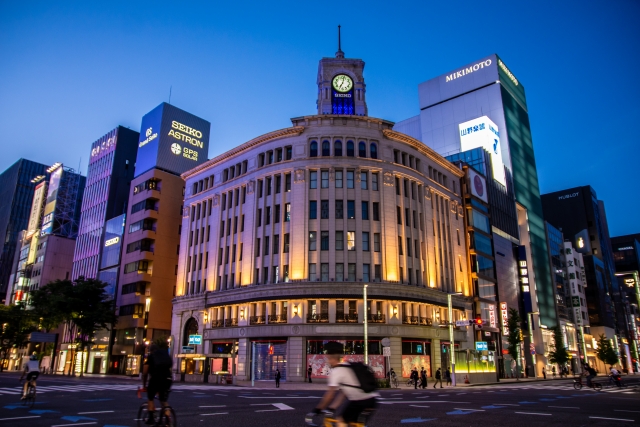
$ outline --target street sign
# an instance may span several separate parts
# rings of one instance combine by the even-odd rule
[[[475,344],[476,351],[487,351],[488,349],[488,343],[485,341],[476,341]]]
[[[386,337],[381,340],[382,347],[389,347],[390,345],[390,339],[387,337]]]
[[[195,348],[191,346],[182,346],[182,352],[184,353],[188,353],[193,352]]]
[[[383,356],[386,357],[390,357],[391,355],[391,351],[390,347],[386,346],[388,347],[383,347]]]
[[[202,344],[202,336],[200,335],[189,335],[189,344],[200,345]]]
[[[455,325],[460,327],[465,326],[469,326],[469,325],[474,323],[473,320],[459,320],[455,322]]]

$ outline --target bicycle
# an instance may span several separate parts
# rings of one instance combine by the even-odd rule
[[[619,375],[615,376],[611,375],[609,375],[609,385],[613,384],[614,385],[620,388],[625,387],[626,385],[623,381],[621,376]]]
[[[305,415],[305,423],[310,427],[334,427],[338,421],[334,418],[334,414],[330,411],[323,411],[319,414],[312,412]],[[352,422],[348,423],[348,427],[366,427],[367,423],[375,411],[372,409],[363,411],[358,418],[358,422]]]
[[[30,407],[30,408],[34,406],[36,398],[36,385],[34,384],[34,380],[28,380],[27,391],[25,398],[21,401],[22,405]],[[22,384],[22,381],[20,381],[20,384]]]
[[[175,412],[171,406],[167,403],[166,406],[162,406],[159,411],[159,417],[155,421],[155,426],[162,427],[177,427],[177,421]],[[144,402],[140,407],[138,411],[137,422],[138,427],[147,427],[146,421],[148,418],[148,402]],[[146,391],[146,389],[138,388],[137,393],[138,398],[141,398],[141,393]],[[157,394],[153,399],[159,400]],[[159,405],[162,405],[161,401]]]
[[[575,390],[581,390],[584,386],[581,377],[574,379],[574,383],[573,385]],[[600,391],[602,390],[602,385],[593,381],[591,381],[591,385],[587,387],[595,389],[593,390]]]
[[[414,386],[414,381],[411,377],[407,382],[407,386],[409,387]],[[422,383],[422,380],[419,378],[417,381],[417,388],[420,388]]]
[[[397,375],[395,375],[395,374],[391,376],[390,385],[394,388],[399,388],[399,384],[398,380]]]

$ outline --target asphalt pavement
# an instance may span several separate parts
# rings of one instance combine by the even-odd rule
[[[379,409],[369,424],[373,427],[402,425],[487,426],[603,426],[640,425],[640,381],[632,377],[624,377],[628,384],[626,388],[606,387],[600,393],[589,389],[574,390],[571,380],[514,383],[467,387],[433,389],[431,383],[426,390],[415,390],[402,385],[400,389],[382,390]],[[137,409],[145,399],[137,399],[136,392],[140,382],[119,378],[72,378],[57,376],[45,376],[39,378],[36,404],[31,409],[21,405],[18,375],[3,372],[0,376],[0,427],[19,426],[65,427],[80,426],[113,427],[137,426]],[[273,382],[256,382],[256,387],[218,386],[195,384],[175,383],[170,398],[180,427],[195,427],[216,425],[269,427],[304,426],[304,415],[314,407],[322,395],[316,384],[308,391],[299,386],[294,390],[286,388],[276,389]]]

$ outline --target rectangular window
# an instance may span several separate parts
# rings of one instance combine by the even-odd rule
[[[400,184],[400,179],[397,177],[395,177],[395,181],[396,195],[401,195]]]
[[[344,250],[344,232],[342,231],[336,231],[335,234],[335,249],[340,251]]]
[[[309,234],[309,251],[316,251],[317,232],[315,231],[310,231]]]
[[[265,225],[269,225],[271,221],[271,207],[269,206],[268,205],[265,209]]]
[[[335,203],[335,218],[338,219],[343,219],[343,200],[336,200]]]
[[[329,217],[329,201],[327,200],[322,200],[321,203],[321,219],[328,219]]]
[[[289,173],[290,174],[285,174],[285,192],[290,192],[291,190],[291,174]]]
[[[355,246],[355,232],[353,231],[348,231],[347,234],[347,250],[350,251],[355,251],[356,247]]]
[[[374,191],[378,191],[379,189],[379,174],[377,173],[372,173],[372,190]]]
[[[370,264],[363,264],[363,274],[362,278],[363,282],[370,282]]]
[[[420,258],[420,247],[418,239],[415,239],[414,242],[414,254],[415,258]]]
[[[321,278],[320,276],[321,281],[328,282],[329,280],[329,264],[327,263],[322,263],[321,266]],[[322,301],[323,304],[326,301]]]
[[[411,225],[410,211],[409,208],[405,208],[405,226],[410,227]]]
[[[400,206],[397,206],[397,224],[400,225],[402,224],[402,215]]]
[[[368,173],[366,172],[361,172],[360,175],[361,185],[361,189],[363,190],[367,190],[368,188]]]
[[[370,250],[369,239],[369,232],[363,232],[362,235],[362,250],[364,251],[368,251]]]
[[[321,231],[321,250],[324,251],[328,251],[329,249],[329,231]]]
[[[278,238],[281,236],[277,234],[273,236],[273,254],[278,254],[279,252],[280,239]]]
[[[271,177],[267,177],[266,180],[266,188],[267,196],[270,196],[272,191],[272,179]]]
[[[411,238],[406,238],[406,242],[407,244],[406,248],[407,252],[407,256],[410,257],[412,256],[411,251],[412,244],[411,243]]]
[[[276,175],[275,180],[275,194],[279,194],[281,191],[282,180],[282,176],[280,175]]]
[[[281,212],[281,206],[282,205],[278,204],[275,206],[274,219],[274,223],[278,223],[280,222]]]
[[[374,266],[374,280],[379,281],[381,281],[381,265],[377,264],[375,265]]]
[[[313,200],[311,201],[309,201],[309,219],[317,219],[317,201]]]
[[[255,257],[259,257],[260,255],[260,247],[261,239],[259,238],[256,239],[255,252]]]
[[[316,189],[317,187],[317,171],[310,171],[309,188],[312,189]]]
[[[316,269],[316,264],[309,264],[309,281],[315,281],[317,280]]]
[[[348,200],[347,203],[347,218],[350,219],[355,219],[355,201],[351,200]]]
[[[379,233],[374,233],[373,238],[374,236],[374,252],[380,252],[381,247],[380,242],[381,234]]]
[[[284,245],[283,252],[285,253],[289,253],[289,241],[290,237],[289,233],[285,233],[284,236]]]
[[[321,188],[329,188],[329,171],[327,170],[322,170],[321,173]]]
[[[418,228],[417,219],[417,213],[414,209],[414,211],[412,211],[413,215],[413,228]]]
[[[356,278],[356,264],[354,263],[349,263],[348,266],[348,275],[347,280],[353,282],[355,282]]]
[[[241,217],[241,228],[240,226],[241,230],[239,231],[244,232],[244,226],[245,220],[244,222],[245,217],[244,213]]]
[[[372,207],[373,220],[376,221],[380,221],[379,203],[377,202],[373,202]]]
[[[369,214],[368,205],[368,201],[362,201],[361,204],[361,210],[362,220],[369,220]]]
[[[352,170],[347,170],[347,188],[349,189],[353,189],[354,187],[354,171]]]
[[[285,222],[289,222],[290,220],[290,210],[291,206],[290,203],[286,203],[285,206],[285,211],[284,216],[285,214],[284,221]]]
[[[335,188],[343,188],[343,170],[336,170],[335,173]]]
[[[260,227],[262,224],[262,209],[259,208],[257,211],[257,227]]]
[[[337,263],[335,267],[336,267],[336,281],[339,282],[344,281],[344,264],[342,263]]]
[[[404,255],[403,248],[402,236],[398,236],[398,252],[400,256]]]

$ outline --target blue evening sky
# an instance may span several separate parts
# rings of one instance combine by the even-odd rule
[[[142,115],[167,99],[172,85],[171,103],[212,122],[210,158],[268,131],[290,126],[289,118],[315,113],[317,63],[322,56],[333,56],[336,50],[336,25],[343,25],[343,49],[348,57],[363,58],[370,115],[397,122],[418,113],[417,84],[492,53],[498,53],[526,89],[542,193],[590,183],[606,205],[611,235],[640,232],[640,197],[636,196],[638,137],[634,136],[639,122],[640,3],[634,0],[596,1],[412,1],[362,2],[258,1],[254,2],[114,1],[69,2],[0,1],[0,171],[22,157],[49,164],[60,161],[85,173],[91,143],[119,124],[139,130]]]

